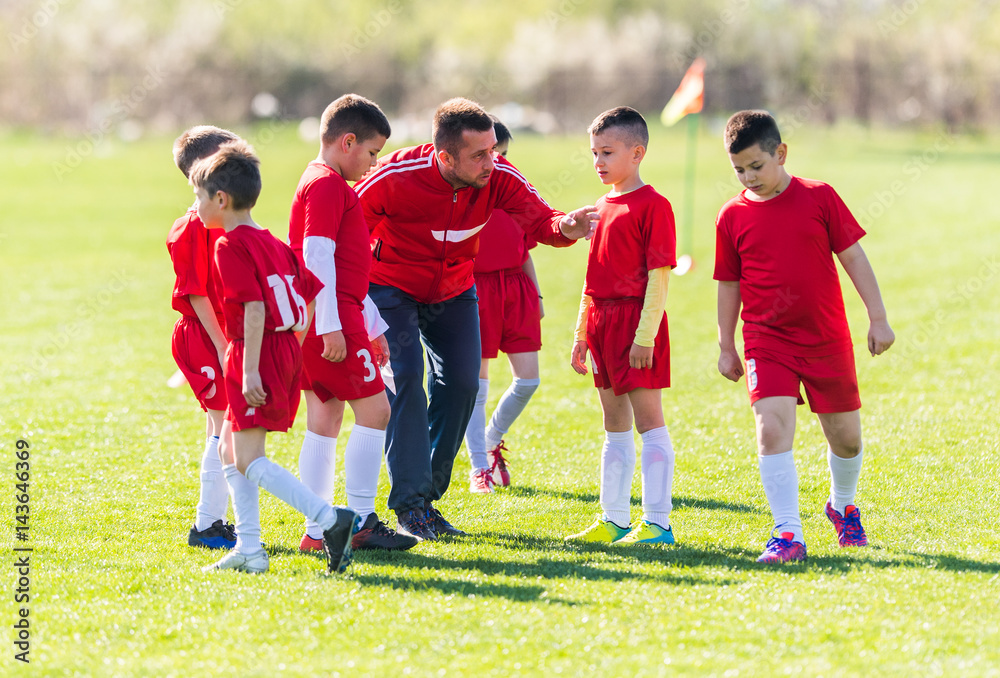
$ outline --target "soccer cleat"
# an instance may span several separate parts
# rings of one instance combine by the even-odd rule
[[[429,527],[438,537],[443,536],[452,536],[461,537],[468,536],[467,533],[455,527],[448,521],[443,516],[437,509],[432,506],[430,502],[425,502],[425,513]]]
[[[470,474],[470,481],[469,490],[471,493],[484,494],[493,492],[494,479],[490,469],[475,469]]]
[[[860,521],[860,512],[855,505],[848,505],[843,516],[832,507],[831,503],[828,501],[825,508],[825,513],[827,517],[834,526],[837,532],[839,544],[842,548],[847,547],[865,547],[868,543],[865,531]]]
[[[420,541],[415,537],[408,534],[402,534],[390,529],[379,519],[373,511],[368,517],[360,529],[352,538],[352,550],[406,550],[416,545]]]
[[[360,523],[360,516],[352,510],[345,508],[334,508],[336,520],[334,524],[323,532],[323,543],[328,562],[328,572],[344,572],[352,559],[352,538]]]
[[[189,546],[213,549],[232,549],[236,544],[236,538],[235,527],[230,524],[225,524],[221,518],[204,530],[198,531],[194,525],[189,532],[188,539]]]
[[[299,551],[304,553],[321,552],[324,550],[322,537],[321,539],[315,539],[307,534],[304,534],[300,542]]]
[[[674,544],[675,542],[671,527],[664,528],[654,523],[643,520],[630,532],[615,543],[628,545],[635,544]]]
[[[566,536],[563,540],[568,541],[574,540],[578,541],[598,543],[614,543],[620,540],[629,534],[629,529],[621,527],[611,521],[598,516],[593,524],[581,532],[573,535]]]
[[[510,482],[510,477],[507,465],[508,463],[502,452],[507,450],[502,439],[495,448],[487,453],[489,463],[493,481],[496,486],[505,487],[509,486]]]
[[[772,531],[772,536],[767,543],[764,551],[757,559],[758,563],[804,562],[807,557],[805,544],[793,540],[794,534],[790,532],[784,532],[777,538]]]
[[[427,519],[422,509],[416,508],[411,510],[397,511],[397,534],[406,535],[415,538],[419,541],[432,541],[436,540],[436,536]]]
[[[248,555],[235,551],[231,551],[219,561],[211,565],[202,568],[202,572],[209,572],[229,569],[256,574],[268,572],[269,566],[269,559],[266,551],[262,550],[257,553]]]

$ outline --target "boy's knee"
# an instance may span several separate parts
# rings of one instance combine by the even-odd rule
[[[860,453],[862,449],[861,441],[849,442],[845,444],[844,442],[839,442],[836,444],[831,443],[830,448],[833,454],[838,457],[846,459],[851,459],[857,457]]]

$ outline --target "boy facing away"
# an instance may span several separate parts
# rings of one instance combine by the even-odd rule
[[[258,487],[265,489],[321,526],[330,572],[342,570],[351,557],[351,535],[359,517],[351,510],[332,507],[304,486],[294,475],[265,457],[266,432],[290,429],[300,398],[301,349],[295,333],[308,328],[314,299],[323,284],[307,270],[303,270],[291,249],[253,221],[250,212],[261,190],[259,161],[245,142],[232,142],[221,146],[217,153],[195,164],[190,179],[197,196],[197,213],[207,227],[225,229],[216,246],[216,262],[222,282],[226,328],[230,343],[226,354],[225,383],[228,400],[227,419],[231,432],[235,463],[223,467],[232,492],[238,534],[237,545],[227,556],[204,570],[233,569],[258,573],[269,569],[268,557],[260,542]]]
[[[181,314],[174,327],[171,344],[174,359],[206,415],[206,441],[200,464],[200,492],[195,522],[188,534],[188,545],[216,549],[230,549],[237,543],[234,527],[225,521],[229,498],[229,492],[223,472],[219,448],[227,402],[222,369],[227,343],[224,329],[220,283],[214,263],[214,246],[223,231],[204,227],[193,205],[185,215],[175,221],[169,232],[166,243],[176,277],[171,306]],[[221,144],[240,139],[234,133],[212,126],[197,126],[187,130],[173,143],[174,162],[188,179],[193,163],[215,153]]]
[[[480,234],[479,248],[473,267],[478,300],[482,355],[479,377],[479,390],[465,435],[471,463],[470,492],[483,494],[492,492],[494,486],[507,487],[510,481],[503,438],[530,400],[540,383],[538,355],[541,345],[542,298],[529,250],[538,244],[505,211],[495,209]],[[497,358],[500,351],[506,353],[514,380],[503,394],[487,424],[486,405],[488,398],[490,361]],[[505,157],[512,137],[507,127],[491,114],[497,141],[494,151],[496,155]]]
[[[799,390],[803,385],[812,411],[816,413],[828,443],[831,490],[824,512],[835,528],[841,548],[868,544],[854,501],[862,462],[860,403],[851,338],[833,254],[837,256],[865,304],[870,320],[867,343],[873,357],[887,350],[894,341],[874,273],[858,241],[865,233],[835,191],[822,182],[790,176],[784,166],[788,154],[775,121],[766,111],[742,111],[729,118],[724,135],[725,148],[744,191],[724,205],[718,214],[715,279],[719,281],[718,296],[719,372],[734,382],[745,373],[734,340],[737,319],[742,317],[748,393],[755,418],[760,475],[775,524],[759,562],[805,561],[806,549],[798,506],[798,486],[793,451],[796,405],[804,403]]]
[[[589,128],[594,167],[602,182],[613,189],[596,202],[600,220],[591,244],[586,277],[570,363],[578,374],[587,374],[586,360],[589,349],[603,414],[605,438],[602,450],[600,498],[602,513],[585,531],[565,538],[591,542],[634,544],[675,543],[670,522],[674,453],[661,406],[661,389],[670,386],[668,325],[664,310],[669,272],[676,264],[676,240],[674,219],[669,202],[641,180],[638,171],[649,141],[645,120],[634,108],[617,107],[599,115]],[[632,428],[633,419],[643,442],[641,457],[643,516],[630,530],[631,483],[635,465],[635,446]]]
[[[307,409],[307,429],[299,457],[299,472],[303,483],[329,504],[333,497],[337,438],[342,424],[345,402],[350,404],[356,419],[345,449],[345,479],[348,507],[360,514],[362,528],[352,539],[352,549],[401,550],[417,545],[417,538],[388,529],[374,510],[390,408],[380,370],[388,358],[388,349],[383,334],[386,325],[368,330],[365,308],[378,323],[383,322],[367,295],[371,257],[369,231],[356,193],[347,182],[357,182],[375,163],[391,132],[388,120],[375,103],[357,95],[347,93],[326,107],[320,123],[321,141],[319,157],[306,166],[292,201],[288,242],[305,267],[325,284],[317,296],[315,316],[303,344],[303,388]],[[307,519],[299,550],[322,550],[322,531],[316,523]]]

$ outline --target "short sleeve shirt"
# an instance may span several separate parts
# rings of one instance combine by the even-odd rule
[[[189,295],[203,296],[208,297],[222,324],[222,300],[220,280],[214,262],[214,249],[216,241],[225,232],[221,229],[207,229],[197,215],[196,209],[192,208],[182,217],[175,221],[169,232],[166,243],[176,277],[172,297],[172,307],[183,315],[197,319],[196,314],[188,299]]]

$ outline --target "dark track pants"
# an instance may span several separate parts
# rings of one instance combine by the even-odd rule
[[[481,354],[479,315],[475,286],[446,301],[423,305],[397,288],[372,284],[368,292],[389,327],[385,334],[389,347],[396,392],[386,391],[392,410],[386,433],[386,460],[391,486],[387,507],[395,511],[423,508],[424,502],[439,500],[449,487],[453,465],[471,415],[477,394]],[[424,348],[426,348],[428,368],[426,396],[424,390]]]

